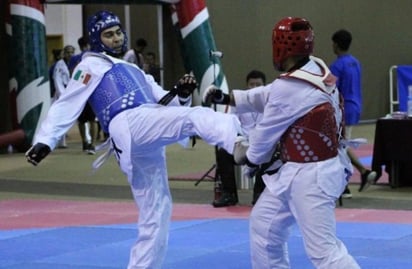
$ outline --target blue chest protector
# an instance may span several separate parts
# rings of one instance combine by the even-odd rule
[[[127,64],[118,63],[113,65],[111,69],[107,71],[103,78],[89,99],[89,102],[98,119],[104,132],[108,132],[108,127],[111,120],[118,114],[125,110],[137,107],[143,104],[156,102],[149,85],[147,83],[143,73],[134,67]]]

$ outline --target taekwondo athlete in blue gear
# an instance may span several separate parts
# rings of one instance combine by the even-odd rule
[[[96,114],[103,129],[109,133],[110,152],[114,152],[121,170],[127,177],[136,204],[139,210],[138,227],[138,237],[130,252],[128,269],[147,268],[160,269],[166,253],[172,209],[172,200],[168,184],[167,170],[165,154],[165,146],[198,134],[206,143],[222,147],[232,154],[237,136],[242,131],[237,116],[214,111],[204,107],[191,107],[191,95],[196,87],[196,81],[192,76],[186,75],[179,80],[174,89],[177,96],[170,95],[174,99],[168,99],[167,106],[157,103],[169,92],[164,90],[156,83],[151,75],[147,75],[140,68],[121,59],[126,49],[127,37],[118,17],[113,12],[101,11],[88,19],[88,29],[92,51],[86,53],[75,69],[64,94],[52,105],[46,118],[35,136],[33,145],[26,154],[27,160],[36,165],[54,149],[59,137],[63,134],[74,124],[88,100]]]

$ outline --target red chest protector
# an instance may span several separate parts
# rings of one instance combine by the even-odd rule
[[[327,102],[316,107],[292,124],[281,137],[280,143],[281,159],[285,162],[289,161],[302,163],[322,161],[334,157],[338,155],[339,138],[334,108],[331,103]],[[326,94],[330,94],[336,89],[335,84],[336,79],[330,72],[326,65],[319,59],[312,57],[322,70],[322,74],[318,75],[306,72],[302,70],[298,70],[281,76],[281,78],[291,78],[303,80],[313,85]]]
[[[325,160],[336,156],[338,152],[338,140],[336,123],[334,115],[334,109],[330,103],[325,103],[316,107],[289,127],[280,140],[281,150],[281,157],[282,161],[303,162],[315,162]]]

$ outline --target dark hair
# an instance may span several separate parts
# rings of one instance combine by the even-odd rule
[[[89,43],[88,37],[84,36],[83,36],[79,38],[77,42],[78,42],[79,47],[82,48],[86,47]]]
[[[153,52],[151,51],[146,53],[147,56],[151,56],[155,59],[156,58],[156,54]]]
[[[350,32],[344,29],[341,29],[334,33],[332,37],[332,41],[337,44],[337,45],[341,50],[346,51],[348,50],[351,44],[352,38],[352,36]]]
[[[75,50],[75,47],[71,45],[66,45],[63,49],[63,53],[65,53],[70,50],[73,49],[71,50]]]
[[[136,41],[136,46],[141,47],[147,47],[147,42],[146,40],[142,38],[138,38]]]
[[[258,70],[254,70],[250,71],[247,75],[246,80],[247,83],[250,79],[260,79],[258,78],[262,79],[263,83],[266,84],[266,77],[264,73]]]
[[[61,59],[61,57],[62,49],[53,49],[52,52],[54,60],[56,61],[60,59]]]

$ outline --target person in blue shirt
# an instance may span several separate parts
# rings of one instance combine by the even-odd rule
[[[332,36],[333,46],[333,51],[337,56],[336,60],[330,65],[330,70],[337,78],[337,87],[343,97],[344,101],[345,131],[345,137],[350,140],[353,126],[359,124],[360,117],[362,110],[362,90],[361,85],[362,71],[360,61],[348,52],[352,41],[352,36],[350,32],[344,29],[336,31]],[[376,171],[371,171],[364,167],[352,150],[348,148],[347,152],[351,162],[361,174],[361,183],[359,188],[359,192],[366,190],[375,179],[377,175]],[[348,187],[347,186],[342,195],[343,198],[351,198],[352,196]]]
[[[233,155],[229,153],[222,148],[219,148],[216,154],[217,174],[220,178],[222,183],[222,196],[212,202],[213,207],[223,207],[235,205],[239,202],[238,197],[235,173],[234,160]],[[262,113],[257,112],[237,113],[233,107],[231,109],[231,113],[235,114],[239,119],[245,134],[245,136],[254,128],[262,116]],[[263,86],[266,84],[266,76],[262,71],[256,70],[251,70],[246,77],[246,83],[247,89]],[[254,205],[265,188],[265,184],[263,181],[261,173],[257,173],[254,178],[253,191],[252,205]]]

